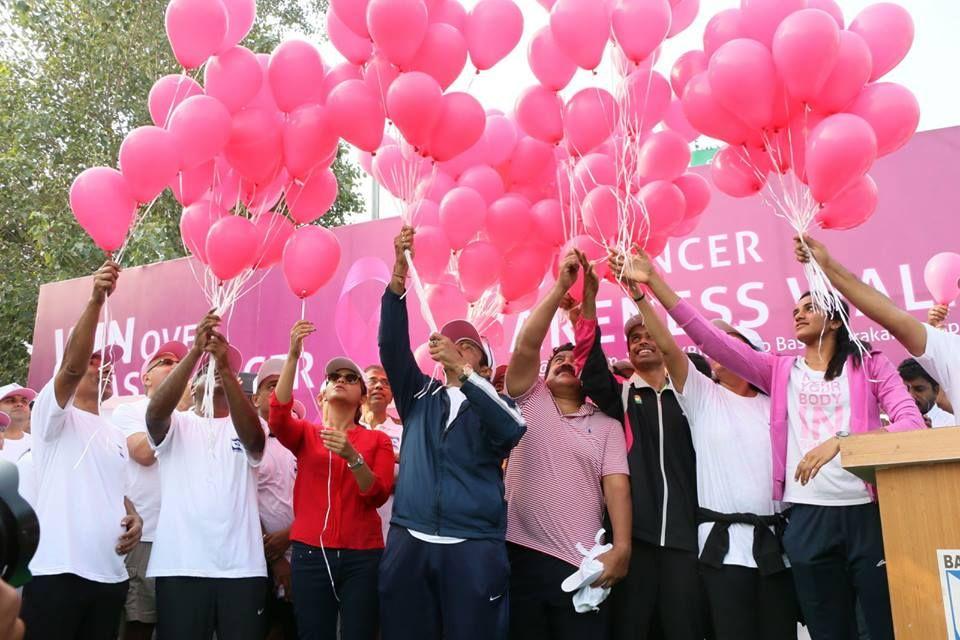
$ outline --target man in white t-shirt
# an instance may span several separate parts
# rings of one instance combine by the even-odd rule
[[[30,431],[31,410],[30,405],[37,395],[34,390],[22,387],[18,384],[13,383],[0,387],[0,412],[5,413],[9,418],[9,424],[4,428],[0,437],[0,460],[5,460],[16,463],[31,447],[32,438]]]
[[[386,373],[379,364],[367,366],[364,372],[365,383],[368,391],[367,400],[363,408],[363,415],[364,423],[371,429],[383,431],[390,438],[396,459],[395,470],[395,480],[398,474],[403,429],[401,424],[388,414],[388,409],[393,401],[393,394]],[[392,494],[383,505],[377,509],[381,519],[384,541],[386,541],[389,529],[393,503]]]
[[[22,614],[28,638],[93,639],[115,637],[127,591],[127,574],[122,557],[139,542],[142,521],[125,495],[127,454],[123,433],[98,414],[101,401],[112,396],[112,363],[122,355],[122,349],[108,347],[94,353],[95,334],[102,306],[115,288],[120,267],[109,260],[95,275],[92,295],[68,340],[60,368],[35,398],[32,419],[32,450],[36,488],[36,508],[41,534],[38,547],[29,567],[34,577],[24,588]]]
[[[160,507],[160,474],[147,435],[145,415],[149,399],[187,352],[186,345],[175,340],[160,345],[150,357],[144,361],[140,375],[146,397],[136,402],[120,405],[112,414],[111,420],[125,435],[130,460],[128,464],[129,497],[144,521],[142,540],[125,558],[130,581],[125,608],[126,620],[124,636],[127,640],[151,640],[156,619],[155,583],[145,576],[154,539]]]
[[[147,576],[156,578],[157,628],[158,639],[210,638],[215,631],[219,638],[258,640],[264,636],[264,607],[267,583],[257,503],[256,470],[264,451],[265,435],[254,408],[244,394],[236,373],[242,367],[242,356],[230,347],[225,337],[216,330],[221,320],[211,313],[197,326],[195,344],[151,397],[144,417],[160,471],[162,501]],[[212,417],[205,417],[203,410],[208,367],[201,367],[194,384],[194,411],[175,411],[192,373],[204,353],[215,368],[212,396]]]
[[[290,530],[294,518],[293,503],[293,489],[296,476],[296,456],[269,431],[269,419],[270,396],[276,385],[285,362],[284,358],[271,358],[262,363],[255,380],[253,401],[267,437],[262,460],[257,469],[257,492],[263,538],[264,553],[269,567],[269,576],[274,587],[267,600],[267,624],[272,633],[271,637],[281,637],[291,640],[297,639],[296,622],[292,604]]]
[[[940,395],[941,387],[919,363],[916,359],[908,358],[901,362],[897,369],[899,373],[924,418],[925,422],[929,428],[950,427],[958,425],[954,416],[938,406],[937,401]]]

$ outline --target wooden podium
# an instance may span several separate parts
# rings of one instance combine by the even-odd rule
[[[960,426],[895,433],[883,433],[848,437],[841,441],[841,463],[844,468],[877,486],[896,640],[942,640],[948,637],[937,549],[960,550]]]

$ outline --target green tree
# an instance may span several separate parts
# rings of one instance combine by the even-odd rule
[[[100,165],[115,166],[119,146],[125,134],[135,127],[150,123],[146,99],[153,82],[162,75],[179,72],[163,31],[165,3],[158,0],[0,0],[0,250],[4,266],[0,286],[0,381],[25,380],[29,359],[25,344],[32,340],[38,289],[42,283],[90,274],[103,257],[72,217],[68,203],[68,189],[74,177],[85,168]],[[259,0],[257,22],[243,44],[256,52],[270,52],[286,33],[295,32],[321,39],[327,0]],[[126,267],[184,256],[178,229],[180,207],[167,190],[137,230],[123,258]],[[341,185],[338,200],[321,222],[329,227],[342,224],[349,213],[364,210],[358,190],[359,170],[347,161],[343,147],[333,168]]]

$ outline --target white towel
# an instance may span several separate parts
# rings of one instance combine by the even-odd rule
[[[564,580],[561,587],[564,592],[574,592],[572,599],[575,611],[579,613],[597,611],[600,604],[609,596],[610,588],[595,588],[590,586],[603,573],[603,563],[596,558],[612,549],[612,545],[600,543],[606,531],[601,528],[596,535],[594,546],[588,551],[582,544],[577,543],[577,550],[584,557],[578,570]]]

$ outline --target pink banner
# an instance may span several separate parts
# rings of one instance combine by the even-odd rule
[[[672,240],[658,262],[676,289],[707,313],[755,328],[774,351],[794,351],[791,311],[796,299],[806,286],[800,266],[793,259],[791,229],[759,198],[733,199],[716,192],[699,228],[687,238]],[[854,231],[816,233],[848,267],[921,319],[932,303],[922,281],[926,261],[937,252],[959,250],[960,220],[955,214],[960,188],[955,172],[960,160],[960,127],[920,133],[903,149],[877,162],[871,173],[880,188],[880,207],[869,222]],[[349,354],[363,367],[376,359],[376,330],[380,296],[394,259],[392,240],[400,225],[398,217],[335,229],[342,246],[341,268],[327,286],[307,301],[306,317],[318,324],[319,331],[308,339],[300,388],[320,384],[323,362],[336,355]],[[138,372],[144,359],[163,341],[174,339],[192,343],[195,324],[208,309],[187,259],[124,270],[110,305],[109,341],[123,344],[127,354],[117,368],[116,393],[126,395],[142,393]],[[244,352],[244,371],[256,371],[265,358],[287,354],[289,329],[300,316],[300,301],[289,291],[278,268],[239,301],[225,325],[230,340]],[[40,292],[29,384],[38,389],[52,376],[71,327],[90,294],[90,278],[45,284]],[[612,358],[626,354],[622,325],[636,308],[614,285],[603,283],[597,304],[605,349]],[[898,361],[905,353],[889,336],[857,313],[852,326],[866,339]],[[503,319],[504,338],[496,356],[499,362],[505,362],[523,314]],[[411,341],[414,348],[426,340],[427,328],[419,317],[418,305],[411,300]],[[556,320],[544,350],[572,339],[572,332],[565,320]]]

